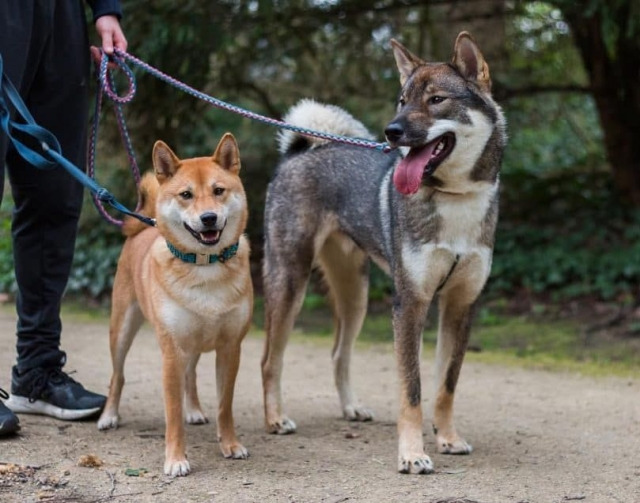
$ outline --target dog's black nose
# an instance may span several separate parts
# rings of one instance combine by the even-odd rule
[[[404,134],[404,130],[401,124],[397,122],[391,122],[385,130],[385,136],[389,142],[394,143],[398,141]]]
[[[208,213],[203,213],[200,217],[201,222],[204,226],[211,227],[215,225],[217,220],[217,214],[213,212],[206,212]]]

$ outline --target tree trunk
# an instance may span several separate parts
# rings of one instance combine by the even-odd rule
[[[626,33],[631,14],[629,7],[622,6],[613,15],[620,31],[615,40],[615,47],[610,48],[606,46],[602,14],[599,9],[588,16],[572,8],[564,9],[565,18],[569,24],[589,77],[603,132],[606,152],[615,185],[621,197],[630,204],[640,208],[640,48],[636,38]]]

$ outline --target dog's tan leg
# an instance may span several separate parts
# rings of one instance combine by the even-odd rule
[[[296,317],[300,310],[304,298],[310,270],[310,264],[287,264],[269,265],[265,255],[265,279],[264,288],[265,310],[265,330],[266,334],[264,350],[262,358],[262,371],[266,429],[269,433],[286,434],[295,432],[296,424],[283,411],[281,388],[281,380],[285,348]],[[312,256],[308,253],[298,252],[302,256]]]
[[[452,289],[441,296],[439,308],[440,314],[438,339],[436,353],[436,395],[434,407],[433,427],[436,437],[438,452],[446,454],[469,454],[473,448],[456,432],[453,419],[453,405],[455,389],[466,350],[470,332],[470,325],[472,317],[472,307],[459,302],[463,297],[458,289]]]
[[[110,321],[110,350],[112,362],[112,374],[107,401],[97,424],[99,430],[103,430],[118,427],[119,417],[118,413],[122,390],[125,382],[124,371],[124,363],[132,342],[144,319],[137,303],[126,293],[120,290],[119,295],[114,296],[112,303],[112,311]]]
[[[351,421],[369,421],[373,419],[373,411],[360,404],[352,388],[350,377],[350,362],[354,343],[361,329],[367,311],[369,263],[367,256],[350,240],[333,235],[327,240],[319,254],[318,258],[330,291],[334,315],[335,337],[332,355],[335,382],[338,392],[344,417]]]
[[[218,400],[218,419],[217,423],[218,437],[221,450],[225,458],[242,459],[248,458],[249,454],[247,450],[239,441],[236,436],[232,408],[235,383],[238,371],[240,359],[240,342],[236,344],[226,343],[216,350],[216,380]]]
[[[197,379],[196,368],[201,354],[196,354],[188,361],[185,376],[185,419],[188,424],[205,424],[209,422],[200,405],[197,389]]]
[[[399,372],[400,390],[400,408],[398,420],[399,447],[398,462],[398,472],[403,473],[427,474],[433,472],[433,465],[430,458],[424,451],[424,445],[422,431],[421,382],[420,371],[420,358],[422,342],[422,334],[426,318],[429,303],[411,296],[407,290],[402,299],[396,299],[393,311],[393,320],[395,343],[395,350]]]
[[[168,334],[160,334],[163,357],[163,384],[165,407],[166,430],[165,435],[165,456],[164,473],[172,477],[187,475],[190,471],[190,466],[186,456],[184,419],[183,421],[183,400],[185,384],[186,359],[179,348],[175,347],[174,342]]]

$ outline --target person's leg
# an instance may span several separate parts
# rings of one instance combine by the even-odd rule
[[[14,149],[9,149],[7,166],[15,205],[12,223],[13,250],[18,291],[16,305],[18,313],[17,364],[12,371],[12,397],[6,404],[16,412],[43,413],[65,419],[76,419],[100,411],[106,397],[88,392],[60,370],[67,359],[60,347],[60,303],[69,277],[83,195],[83,187],[61,167],[47,171],[39,170],[20,159]],[[89,53],[82,1],[58,2],[51,0],[35,2],[38,10],[34,16],[33,34],[47,34],[41,47],[31,45],[28,58],[36,72],[21,81],[20,91],[36,122],[53,133],[62,146],[62,155],[79,167],[85,166],[89,73]]]
[[[17,88],[20,88],[27,66],[27,56],[32,38],[33,16],[34,7],[33,2],[25,2],[21,0],[7,0],[0,3],[0,53],[3,59],[3,71]],[[8,399],[8,394],[0,387],[0,430],[0,437],[13,434],[20,429],[18,417],[2,401]],[[0,130],[0,204],[2,203],[4,191],[5,166],[9,142],[7,136]]]
[[[18,291],[16,304],[18,313],[18,368],[20,372],[43,366],[63,366],[65,354],[59,349],[61,326],[59,314],[61,298],[69,276],[82,200],[82,187],[61,167],[49,171],[39,170],[21,159],[15,150],[10,149],[8,157],[8,170],[15,206],[12,223],[13,250]],[[28,56],[29,67],[37,69],[34,75],[25,75],[21,83],[20,92],[37,123],[49,130],[58,138],[64,156],[78,166],[83,166],[86,138],[88,67],[88,44],[79,2],[57,2],[50,0],[36,3],[39,9],[34,16],[33,34],[48,34],[40,47],[31,46]]]

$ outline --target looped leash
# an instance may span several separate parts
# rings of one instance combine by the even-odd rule
[[[244,117],[305,135],[366,148],[373,148],[387,153],[392,149],[388,144],[303,128],[258,114],[215,98],[197,90],[179,81],[126,52],[116,49],[111,57],[102,52],[99,68],[99,83],[87,159],[88,175],[62,156],[60,144],[52,133],[36,123],[14,86],[3,72],[3,60],[0,54],[0,126],[20,156],[38,169],[49,170],[61,166],[78,181],[91,191],[96,206],[105,219],[116,225],[122,225],[122,221],[115,219],[108,214],[101,203],[107,203],[121,213],[131,216],[150,226],[155,226],[155,220],[127,209],[106,189],[97,184],[95,180],[95,155],[99,120],[104,94],[113,101],[120,133],[128,153],[131,169],[138,185],[140,180],[140,175],[131,141],[124,119],[121,106],[131,101],[136,93],[135,76],[127,64],[127,60],[132,62],[147,72],[173,86],[218,108],[239,114]],[[109,62],[113,62],[129,81],[129,88],[123,96],[118,95],[113,77],[109,69]],[[21,138],[32,138],[40,147],[43,152],[38,152],[16,137],[13,133],[18,133]],[[11,120],[11,104],[22,122]]]
[[[113,103],[119,131],[128,156],[129,165],[137,187],[139,185],[141,177],[132,143],[124,117],[122,105],[131,102],[136,92],[136,86],[135,77],[122,58],[115,55],[109,56],[101,50],[101,58],[97,69],[98,85],[95,102],[92,125],[90,129],[89,146],[87,153],[87,171],[90,178],[95,179],[95,166],[98,130],[104,96],[108,97]],[[118,95],[113,75],[108,66],[111,61],[124,73],[129,85],[128,90],[124,96]],[[124,221],[112,217],[106,210],[102,202],[106,202],[114,206],[111,200],[102,198],[94,193],[92,198],[96,208],[106,221],[121,227]],[[138,200],[135,212],[139,211],[141,204],[140,194],[138,192]],[[135,218],[146,221],[139,217]]]
[[[247,110],[213,97],[195,89],[188,85],[168,75],[125,51],[114,49],[114,55],[110,57],[125,74],[129,80],[130,86],[127,94],[123,97],[115,96],[116,100],[121,103],[130,102],[136,90],[133,72],[126,66],[126,61],[130,61],[148,73],[186,93],[221,109],[236,113],[244,117],[271,125],[279,128],[293,131],[305,135],[366,148],[376,149],[386,153],[393,149],[385,142],[376,142],[364,139],[344,136],[300,127]],[[111,93],[107,80],[107,65],[104,57],[101,66],[101,86],[111,98]]]
[[[135,76],[122,57],[116,53],[110,56],[101,49],[101,59],[99,67],[99,87],[114,103],[123,104],[130,102],[133,98],[137,90],[136,85]],[[125,75],[129,83],[129,88],[127,92],[124,96],[119,96],[115,88],[111,73],[110,74],[108,65],[111,60]]]
[[[113,102],[119,130],[128,155],[130,168],[137,185],[140,181],[140,174],[131,140],[121,106],[132,101],[137,91],[135,76],[127,64],[127,59],[155,77],[183,91],[216,107],[283,129],[287,129],[305,135],[342,143],[389,152],[392,148],[386,143],[381,143],[359,138],[355,138],[303,128],[258,114],[215,98],[197,90],[183,83],[124,51],[115,49],[113,54],[108,55],[101,50],[101,58],[97,69],[98,87],[96,98],[87,159],[88,174],[93,180],[95,176],[95,164],[98,128],[104,95]],[[104,198],[94,193],[93,200],[98,211],[106,220],[115,225],[121,226],[123,222],[108,214],[102,203],[106,202],[114,207],[117,202],[108,197]],[[128,87],[123,95],[118,94],[110,64],[121,71],[128,83]],[[140,207],[141,201],[139,196],[136,212]],[[139,215],[135,214],[136,218],[142,219]]]
[[[130,211],[116,200],[114,196],[98,184],[75,165],[62,156],[60,144],[53,134],[36,123],[15,87],[4,73],[2,55],[0,55],[0,126],[13,146],[21,157],[38,169],[49,170],[61,166],[80,183],[91,191],[95,195],[121,212],[136,218],[149,225],[156,225],[154,220]],[[35,150],[15,136],[16,132],[22,138],[31,138],[41,147],[41,153]],[[24,122],[19,122],[11,119],[11,105],[16,114]]]

